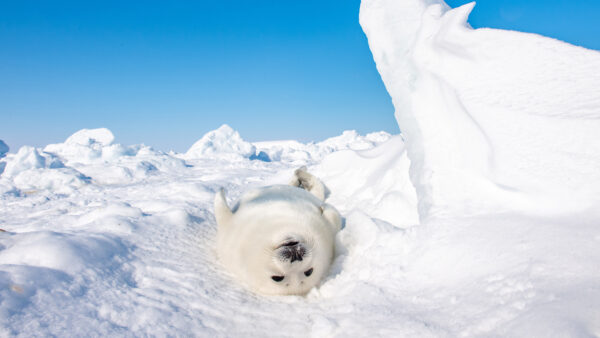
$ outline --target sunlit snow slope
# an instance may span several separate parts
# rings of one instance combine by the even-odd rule
[[[400,128],[406,136],[408,156],[411,161],[410,176],[417,192],[421,225],[418,233],[424,238],[417,244],[422,252],[406,257],[405,275],[410,281],[423,278],[422,290],[429,284],[432,292],[426,298],[430,303],[424,320],[450,334],[532,336],[600,336],[600,118],[600,53],[533,34],[489,29],[471,29],[466,20],[475,3],[451,10],[443,1],[407,0],[362,0],[360,19],[381,76],[393,100]]]
[[[408,151],[413,164],[411,175],[418,190],[421,216],[440,213],[462,214],[493,210],[519,210],[544,214],[587,210],[599,206],[600,164],[600,93],[600,53],[537,35],[491,29],[471,29],[466,21],[474,2],[450,11],[444,1],[406,0],[363,0],[360,18],[380,73],[396,107],[396,117],[408,141]]]
[[[227,125],[203,135],[185,154],[165,153],[144,145],[121,145],[109,129],[83,129],[55,145],[14,149],[0,143],[0,336],[152,336],[433,337],[456,336],[581,337],[600,336],[600,154],[598,133],[600,117],[600,53],[531,34],[487,29],[472,30],[465,21],[472,5],[451,10],[440,0],[363,0],[360,18],[381,76],[393,100],[402,136],[380,132],[363,135],[349,131],[321,142],[303,143],[292,140],[249,143]],[[216,229],[212,205],[215,191],[226,187],[231,202],[252,187],[287,182],[295,169],[303,165],[323,179],[329,190],[328,202],[340,209],[345,225],[336,238],[336,258],[324,281],[305,297],[261,297],[244,290],[218,263],[214,248]]]

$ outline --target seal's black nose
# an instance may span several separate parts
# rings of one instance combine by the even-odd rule
[[[303,245],[296,242],[289,242],[281,246],[280,257],[284,260],[290,260],[292,263],[296,261],[302,261],[305,254],[306,250]]]

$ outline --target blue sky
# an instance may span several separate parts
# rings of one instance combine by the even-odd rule
[[[398,132],[391,102],[377,72],[364,35],[358,23],[359,0],[249,1],[222,0],[218,1],[0,1],[0,137],[15,151],[24,144],[39,146],[62,141],[80,128],[107,127],[114,132],[119,143],[127,144],[144,143],[162,150],[184,151],[206,132],[226,123],[238,130],[249,141],[281,139],[318,140],[337,135],[347,129],[355,129],[362,133],[379,130]],[[476,6],[470,20],[474,27],[491,27],[536,32],[590,48],[600,49],[600,1],[519,1],[485,0]],[[447,1],[454,7],[469,1]]]

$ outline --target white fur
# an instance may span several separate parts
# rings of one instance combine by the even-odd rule
[[[218,225],[217,251],[222,264],[242,281],[247,286],[255,292],[272,295],[305,294],[320,281],[327,272],[333,258],[335,233],[341,229],[341,218],[336,209],[323,201],[325,189],[323,185],[317,178],[306,172],[305,167],[296,171],[292,185],[274,185],[253,190],[244,194],[233,209],[228,208],[223,190],[215,196],[215,214]],[[297,247],[307,249],[301,261],[284,260],[281,254],[282,244],[298,242]],[[281,282],[274,281],[271,276],[285,276]],[[314,272],[307,278],[304,273],[312,268]],[[297,187],[302,186],[308,190]]]

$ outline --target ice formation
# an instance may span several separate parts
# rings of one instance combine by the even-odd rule
[[[198,158],[223,157],[227,156],[231,158],[249,158],[254,155],[256,155],[256,149],[254,145],[242,139],[238,132],[234,130],[229,126],[225,124],[217,129],[206,134],[199,140],[191,146],[189,150],[185,154],[185,158],[189,159]]]
[[[596,135],[600,122],[600,53],[536,35],[490,29],[471,29],[466,21],[473,4],[454,9],[437,0],[362,0],[360,18],[380,74],[392,98],[402,135],[374,133],[363,136],[351,130],[322,142],[275,141],[249,143],[227,125],[206,134],[184,154],[164,153],[143,145],[120,145],[108,129],[83,129],[61,143],[40,148],[24,147],[0,158],[0,291],[0,336],[113,336],[117,335],[200,336],[552,336],[587,337],[600,335],[600,237],[597,232],[600,222],[600,139]],[[212,206],[215,191],[224,186],[233,199],[254,186],[286,182],[299,165],[308,165],[329,187],[329,201],[343,213],[345,226],[336,239],[336,259],[326,279],[306,297],[258,297],[245,291],[217,264],[214,250],[215,224]]]
[[[407,153],[411,161],[410,176],[417,195],[421,222],[419,246],[422,253],[410,257],[405,276],[422,271],[426,284],[437,285],[437,309],[454,313],[454,322],[435,321],[429,323],[452,335],[534,335],[594,336],[600,332],[600,310],[591,304],[600,304],[600,280],[600,274],[592,272],[600,263],[600,250],[595,249],[600,213],[600,139],[597,135],[600,125],[600,96],[595,88],[600,87],[600,53],[534,34],[488,29],[473,29],[466,23],[474,2],[452,10],[442,1],[362,0],[360,19],[379,71],[396,108],[396,118],[406,138]],[[466,293],[459,291],[462,287],[473,288]],[[579,248],[575,255],[569,248]]]
[[[600,162],[600,139],[596,133],[600,126],[600,97],[594,89],[600,87],[600,58],[597,51],[588,50],[538,35],[491,29],[471,29],[466,20],[475,3],[450,10],[443,1],[416,1],[366,0],[361,3],[360,19],[379,71],[396,107],[396,117],[408,140],[408,153],[412,161],[411,174],[419,195],[420,212],[423,217],[440,212],[462,214],[470,212],[493,210],[519,210],[537,213],[582,211],[599,205],[598,185],[588,182],[600,182],[600,171],[595,169]]]
[[[5,155],[9,150],[9,148],[7,144],[2,140],[0,140],[0,158],[4,157]]]
[[[279,161],[293,162],[302,163],[307,161],[312,162],[321,160],[327,155],[333,152],[349,149],[352,150],[363,150],[370,149],[387,141],[392,136],[385,132],[376,132],[367,134],[364,136],[360,135],[354,130],[349,130],[344,132],[339,136],[333,137],[317,143],[312,142],[305,144],[294,140],[278,141],[256,142],[254,144],[258,149],[266,154],[272,159]]]

